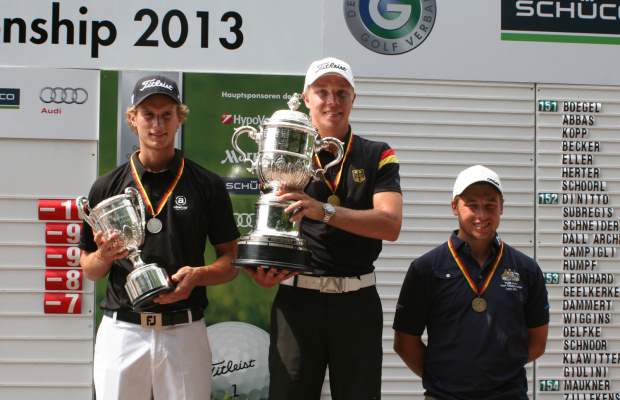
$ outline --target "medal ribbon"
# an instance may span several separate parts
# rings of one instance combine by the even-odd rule
[[[135,165],[132,157],[138,153],[136,151],[130,158],[131,170],[133,178],[136,183],[138,189],[146,205],[147,210],[154,218],[160,213],[177,184],[181,177],[184,169],[184,158],[181,159],[181,162],[175,178],[166,191],[164,195],[157,206],[155,211],[142,183],[138,174],[137,169]]]
[[[338,187],[345,162],[350,152],[352,145],[354,135],[351,133],[349,142],[348,143],[345,152],[341,161],[340,169],[333,182],[329,180],[325,177],[325,174],[323,174],[323,180],[330,190],[335,194],[337,187]],[[320,160],[317,154],[314,154],[315,160],[319,168],[323,168]]]
[[[463,274],[470,287],[475,294],[479,297],[485,292],[492,278],[503,255],[504,243],[503,241],[500,241],[500,248],[496,259],[494,262],[491,270],[487,276],[481,288],[478,288],[475,284],[468,271],[462,262],[455,249],[453,245],[451,240],[448,240],[448,245],[450,252],[456,263],[459,268]]]

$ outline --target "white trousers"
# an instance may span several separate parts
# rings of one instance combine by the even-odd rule
[[[206,327],[202,319],[191,323],[158,329],[144,328],[139,325],[120,321],[104,316],[99,327],[95,344],[94,365],[94,380],[97,400],[175,400],[206,400],[210,399],[211,373],[211,356]]]

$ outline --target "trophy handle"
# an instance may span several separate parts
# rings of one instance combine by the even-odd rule
[[[146,215],[145,217],[145,209],[142,197],[137,189],[133,187],[127,187],[124,191],[125,194],[129,196],[129,198],[137,212],[138,212],[141,223],[141,227],[142,233],[144,232]]]
[[[332,137],[328,137],[324,138],[321,138],[315,142],[315,153],[322,149],[327,149],[331,145],[335,145],[338,149],[335,159],[328,163],[324,168],[320,168],[313,171],[313,178],[316,180],[320,179],[326,170],[338,164],[342,160],[344,155],[344,151],[343,142],[336,138]]]
[[[97,231],[101,230],[94,219],[90,217],[91,209],[87,198],[83,196],[80,196],[75,199],[79,217],[83,220],[88,223],[88,224],[93,230]]]
[[[241,126],[234,131],[231,141],[233,149],[240,155],[240,161],[248,163],[251,165],[247,169],[249,172],[254,173],[256,165],[256,163],[251,160],[243,150],[241,150],[237,143],[238,138],[245,133],[258,144],[259,133],[256,129],[250,126]]]

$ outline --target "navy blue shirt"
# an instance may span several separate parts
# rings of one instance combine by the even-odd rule
[[[542,326],[549,323],[549,303],[543,275],[537,263],[530,257],[504,243],[504,253],[486,291],[482,296],[488,303],[487,311],[479,313],[472,309],[472,301],[475,296],[451,254],[447,242],[420,257],[411,263],[400,293],[393,326],[395,330],[419,336],[427,329],[428,341],[424,362],[423,384],[429,395],[448,400],[527,399],[527,381],[524,367],[528,358],[528,329]],[[458,255],[476,284],[481,287],[495,260],[499,249],[499,240],[493,241],[493,252],[482,269],[472,257],[469,245],[457,237],[455,232],[450,238]]]

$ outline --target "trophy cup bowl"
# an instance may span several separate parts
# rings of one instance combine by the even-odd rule
[[[143,244],[145,236],[145,213],[142,199],[137,189],[128,186],[123,193],[104,200],[91,209],[85,197],[78,197],[76,201],[79,217],[89,224],[94,231],[102,231],[104,235],[108,236],[115,232],[119,232],[119,239],[129,253],[128,257],[134,268],[127,277],[125,287],[133,308],[137,310],[147,309],[155,305],[152,301],[158,294],[173,290],[173,286],[165,270],[154,263],[146,264],[141,260],[139,247]]]
[[[320,138],[317,131],[311,124],[307,115],[296,110],[300,102],[300,96],[296,93],[288,103],[291,110],[277,110],[270,119],[265,120],[258,131],[250,126],[243,126],[236,129],[232,137],[232,148],[241,155],[239,160],[250,163],[249,171],[258,175],[261,193],[256,204],[256,223],[253,231],[239,239],[237,257],[232,263],[239,267],[253,267],[266,266],[321,275],[324,271],[310,267],[311,254],[306,245],[306,241],[299,237],[299,224],[289,221],[290,214],[283,212],[292,202],[277,201],[275,193],[281,189],[285,191],[302,191],[311,179],[320,179],[326,170],[336,165],[342,160],[344,152],[342,142],[334,137]],[[318,151],[334,146],[337,151],[335,159],[326,165],[324,169],[313,169],[313,157]],[[237,140],[245,133],[258,144],[257,158],[253,162],[238,145]]]

